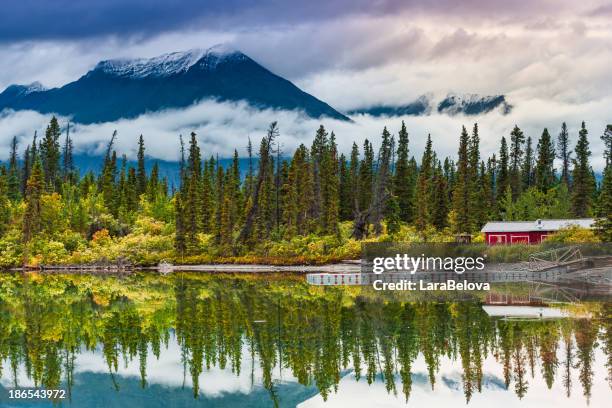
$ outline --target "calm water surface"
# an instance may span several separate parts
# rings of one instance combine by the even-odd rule
[[[357,287],[310,287],[301,276],[213,275],[178,273],[168,276],[142,273],[121,277],[78,275],[0,274],[0,407],[9,407],[259,407],[404,407],[409,406],[468,407],[605,407],[612,398],[612,305],[600,302],[556,306],[559,317],[547,319],[503,318],[488,315],[480,301],[438,302],[409,298],[407,294],[384,294]],[[60,401],[9,400],[9,389],[36,387],[67,390],[68,399]]]

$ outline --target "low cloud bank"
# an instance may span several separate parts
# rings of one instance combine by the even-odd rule
[[[402,118],[374,117],[367,115],[355,115],[353,123],[329,119],[315,120],[294,111],[258,110],[243,102],[233,103],[206,100],[181,110],[169,110],[142,115],[134,119],[89,125],[71,124],[71,132],[77,153],[102,154],[114,130],[118,131],[115,148],[132,159],[136,156],[136,143],[139,135],[144,134],[148,156],[165,160],[177,160],[179,156],[179,134],[187,144],[191,131],[196,131],[204,156],[215,155],[230,157],[235,149],[244,157],[249,136],[253,143],[255,151],[270,122],[278,121],[281,132],[279,140],[283,154],[291,155],[300,142],[310,146],[317,128],[322,123],[330,132],[334,131],[341,152],[349,153],[353,140],[361,145],[366,137],[377,145],[384,125],[393,133],[397,133],[403,119],[408,127],[411,153],[419,162],[427,135],[431,134],[435,149],[440,157],[456,156],[459,136],[462,124],[470,129],[475,121],[479,124],[482,156],[487,157],[498,150],[501,136],[507,137],[515,123],[534,140],[534,148],[545,126],[556,137],[563,121],[567,122],[574,146],[581,121],[586,121],[591,145],[593,168],[600,172],[604,167],[603,144],[600,138],[607,123],[612,96],[598,101],[581,104],[565,104],[542,100],[510,101],[516,105],[511,114],[505,116],[495,111],[479,116],[448,116],[435,113],[427,116],[409,116]],[[21,154],[36,130],[41,137],[51,115],[29,111],[5,111],[0,114],[0,160],[7,160],[11,138],[18,136]],[[69,118],[59,118],[63,128]]]

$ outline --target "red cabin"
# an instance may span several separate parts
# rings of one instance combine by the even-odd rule
[[[583,228],[592,228],[595,219],[557,219],[555,220],[517,221],[498,221],[488,222],[480,231],[485,233],[485,242],[492,245],[499,244],[537,244],[545,240],[547,236],[561,229],[576,226]]]

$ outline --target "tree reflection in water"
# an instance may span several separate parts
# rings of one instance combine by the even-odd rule
[[[180,346],[185,378],[190,376],[195,399],[200,395],[199,375],[215,366],[240,374],[244,347],[248,348],[252,361],[259,361],[264,385],[275,405],[279,403],[272,372],[287,370],[301,385],[315,385],[324,399],[337,390],[343,371],[353,369],[356,379],[371,384],[377,379],[383,380],[388,393],[401,393],[409,400],[412,385],[411,368],[417,356],[423,355],[432,391],[442,358],[449,358],[462,366],[462,390],[467,401],[483,388],[483,360],[492,355],[502,367],[505,386],[521,399],[529,390],[530,377],[541,376],[550,390],[556,380],[562,383],[569,398],[573,388],[571,372],[576,369],[582,392],[588,402],[591,394],[595,348],[601,347],[606,358],[607,380],[612,387],[612,306],[608,303],[594,303],[571,306],[592,317],[543,320],[505,320],[488,317],[478,302],[437,302],[411,301],[394,294],[390,299],[362,288],[335,288],[309,287],[299,276],[253,276],[178,274],[168,276],[141,273],[127,277],[103,277],[87,275],[1,275],[0,280],[0,377],[17,381],[17,370],[22,365],[35,386],[72,388],[76,356],[81,352],[101,347],[112,385],[119,390],[116,376],[121,365],[139,359],[141,388],[147,387],[147,355],[151,350],[157,359],[166,350],[173,330]]]

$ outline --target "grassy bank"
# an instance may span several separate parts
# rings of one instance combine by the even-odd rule
[[[313,235],[297,236],[290,239],[271,239],[260,242],[251,248],[215,245],[213,236],[209,234],[200,234],[190,253],[177,254],[174,248],[174,229],[171,224],[148,217],[140,217],[135,222],[131,232],[123,236],[112,236],[104,229],[96,232],[90,241],[78,234],[67,231],[54,234],[41,234],[25,245],[21,241],[19,232],[14,231],[7,234],[0,240],[0,266],[5,268],[21,266],[24,262],[31,266],[55,264],[84,264],[106,260],[113,261],[124,259],[140,266],[149,266],[165,261],[177,264],[196,264],[219,263],[228,264],[319,265],[361,258],[361,244],[375,242],[453,242],[455,236],[448,230],[438,231],[432,228],[420,233],[412,226],[402,225],[399,231],[392,235],[385,233],[375,237],[358,240],[350,238],[352,223],[348,222],[341,223],[339,235]],[[540,250],[540,246],[526,246],[522,245],[487,247],[483,244],[492,259],[509,262],[522,258],[528,253]],[[598,240],[591,231],[571,229],[559,233],[548,242],[592,242]],[[472,242],[483,243],[481,235],[475,235]]]

